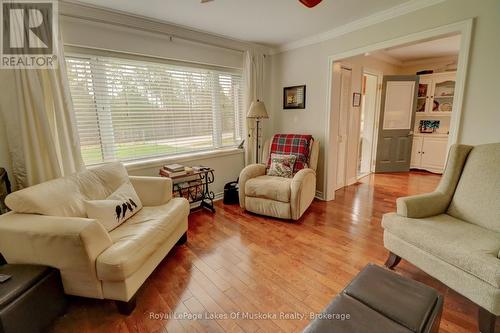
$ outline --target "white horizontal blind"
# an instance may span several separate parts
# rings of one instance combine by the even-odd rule
[[[192,67],[108,57],[80,55],[67,55],[66,60],[69,83],[75,111],[83,158],[87,165],[116,160],[126,161],[206,150],[238,145],[243,135],[242,81],[241,74],[223,70]]]

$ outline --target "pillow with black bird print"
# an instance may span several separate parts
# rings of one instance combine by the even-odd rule
[[[113,230],[140,210],[143,206],[131,183],[123,183],[117,190],[104,200],[94,200],[86,201],[85,205],[88,218],[95,219],[97,220],[109,231]]]

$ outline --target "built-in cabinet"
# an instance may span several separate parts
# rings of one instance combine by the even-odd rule
[[[413,139],[411,163],[410,167],[412,168],[421,169],[437,173],[442,173],[444,169],[446,161],[448,141],[448,137],[439,135],[429,134],[425,135],[415,135]]]
[[[415,123],[415,128],[412,147],[411,168],[421,169],[437,173],[442,173],[446,162],[448,142],[448,135],[451,115],[453,110],[453,102],[455,90],[456,72],[447,72],[425,75],[420,75],[419,82]]]
[[[450,73],[441,73],[425,75],[420,76],[419,86],[417,100],[417,114],[421,114],[424,113],[428,115],[447,115],[451,114],[453,107],[453,101],[455,89],[455,81],[456,75],[455,71]]]

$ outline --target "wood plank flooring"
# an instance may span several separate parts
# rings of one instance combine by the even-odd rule
[[[420,172],[405,173],[373,175],[366,177],[356,184],[336,192],[336,201],[327,202],[315,201],[300,221],[291,223],[259,216],[244,212],[237,206],[225,206],[218,201],[216,215],[201,210],[190,215],[187,245],[174,248],[153,273],[139,292],[135,311],[128,317],[118,314],[113,302],[71,297],[69,311],[54,324],[50,332],[126,332],[300,332],[309,322],[309,318],[280,318],[279,313],[294,315],[320,311],[367,263],[372,262],[382,265],[387,255],[382,239],[383,231],[380,225],[382,214],[395,210],[395,198],[402,196],[433,191],[441,176]],[[440,331],[450,333],[477,332],[476,316],[477,306],[431,277],[403,260],[395,270],[399,273],[432,286],[446,296]]]

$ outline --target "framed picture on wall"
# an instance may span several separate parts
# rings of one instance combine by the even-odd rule
[[[352,106],[355,107],[359,107],[361,104],[361,94],[359,93],[353,93],[353,101]]]
[[[306,97],[306,88],[305,84],[300,86],[293,86],[284,88],[283,97],[283,109],[305,109]]]

